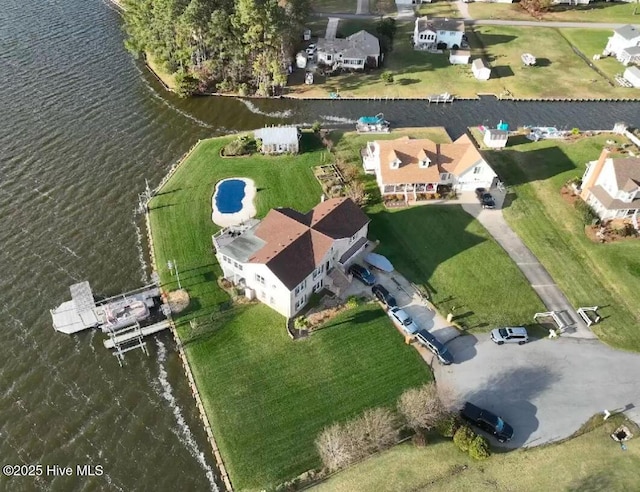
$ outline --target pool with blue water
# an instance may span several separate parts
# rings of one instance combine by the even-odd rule
[[[242,208],[242,201],[245,196],[245,190],[246,184],[243,180],[235,179],[230,179],[222,181],[218,184],[215,199],[215,206],[220,213],[234,213],[239,212]]]

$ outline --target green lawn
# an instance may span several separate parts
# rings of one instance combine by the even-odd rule
[[[311,7],[313,11],[327,13],[350,13],[355,14],[357,7],[357,0],[311,0]]]
[[[450,442],[438,442],[419,449],[409,443],[394,448],[342,472],[314,488],[314,492],[385,492],[431,490],[456,492],[493,490],[498,491],[520,490],[525,491],[618,491],[637,490],[640,464],[640,439],[632,439],[626,443],[627,451],[622,451],[619,444],[610,439],[610,435],[623,420],[620,416],[615,416],[596,429],[563,443],[494,455],[486,461],[476,462],[461,452]],[[633,423],[625,422],[636,436],[637,427]]]
[[[418,15],[421,16],[437,17],[456,18],[461,18],[460,12],[453,2],[447,1],[437,1],[430,3],[424,3],[418,7]]]
[[[511,95],[518,98],[578,98],[629,97],[629,91],[619,87],[613,87],[572,50],[570,43],[559,30],[553,28],[494,26],[479,26],[467,30],[473,58],[486,57],[492,68],[491,80],[478,82],[472,74],[470,66],[450,65],[447,54],[435,54],[414,50],[410,39],[414,23],[403,21],[396,24],[398,28],[391,51],[385,55],[383,68],[362,73],[350,73],[329,77],[316,76],[314,85],[305,85],[301,77],[293,77],[289,90],[291,95],[299,97],[329,97],[329,92],[338,92],[341,97],[424,98],[431,94],[446,92],[462,97],[475,97],[479,94]],[[346,20],[340,22],[339,32],[346,35],[363,28],[374,32],[373,20]],[[538,57],[539,65],[534,67],[524,67],[521,60],[521,54],[531,52]],[[386,84],[379,76],[384,69],[394,73],[394,83]],[[603,31],[596,31],[595,44],[599,43]],[[586,56],[593,56],[589,49],[585,46]],[[586,30],[582,33],[589,39],[590,32]],[[602,60],[604,66],[613,60]]]
[[[291,342],[284,328],[284,319],[265,305],[253,305],[243,309],[207,339],[186,348],[193,365],[198,386],[204,398],[218,444],[226,461],[234,487],[240,490],[272,486],[312,468],[319,468],[321,464],[315,450],[314,440],[324,427],[334,422],[352,418],[367,408],[385,405],[393,406],[404,389],[420,385],[432,377],[416,350],[404,343],[402,337],[392,326],[387,316],[377,305],[369,304],[343,314],[306,341]]]
[[[541,20],[548,21],[618,23],[629,23],[636,24],[640,23],[640,8],[638,8],[638,15],[634,16],[634,9],[638,6],[632,3],[614,2],[599,2],[586,5],[571,6],[565,5],[552,6],[550,11],[542,15]],[[475,19],[490,19],[523,20],[536,20],[516,3],[510,4],[505,4],[478,2],[468,4],[471,17]]]
[[[318,203],[321,190],[310,169],[326,160],[326,151],[321,150],[315,137],[307,133],[302,138],[302,147],[308,151],[297,156],[220,158],[220,149],[230,138],[204,140],[150,203],[150,215],[156,260],[163,285],[168,291],[177,287],[166,266],[168,259],[177,261],[181,282],[191,296],[191,305],[178,319],[178,328],[217,441],[234,485],[239,490],[273,486],[319,464],[313,443],[321,428],[336,420],[348,418],[372,406],[391,405],[405,388],[421,384],[431,378],[430,372],[415,350],[405,344],[384,313],[374,304],[344,314],[329,327],[303,342],[292,342],[286,334],[284,319],[266,306],[251,304],[220,313],[220,305],[228,303],[228,296],[215,284],[220,271],[212,251],[211,236],[218,228],[211,221],[211,198],[216,181],[229,177],[248,177],[254,180],[258,189],[256,204],[259,216],[264,216],[269,209],[283,205],[306,211]],[[196,321],[195,329],[189,322]]]
[[[595,54],[601,55],[608,42],[608,38],[612,35],[612,30],[582,29],[561,29],[560,31],[565,38],[578,49],[588,58],[592,60]],[[624,72],[625,68],[615,57],[604,57],[599,60],[593,60],[594,65],[608,75],[610,79],[614,80],[616,75]],[[637,89],[627,89],[628,97],[638,97],[640,93]],[[640,22],[640,15],[637,20]]]
[[[485,152],[487,159],[513,191],[515,199],[504,210],[505,217],[512,227],[543,264],[575,307],[599,305],[604,320],[591,328],[602,341],[619,348],[640,351],[640,315],[637,302],[640,289],[640,239],[606,244],[594,243],[586,237],[582,223],[573,207],[561,198],[560,189],[569,178],[582,177],[586,162],[597,159],[606,139],[616,138],[608,135],[591,138],[585,138],[573,143],[561,143],[546,141],[510,146],[500,152]]]

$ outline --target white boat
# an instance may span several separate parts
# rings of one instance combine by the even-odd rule
[[[565,138],[568,132],[559,130],[555,127],[526,127],[529,131],[529,135],[528,133],[527,138],[533,141],[536,141],[544,139],[558,139]]]
[[[432,95],[428,96],[428,100],[430,104],[431,103],[433,102],[438,103],[442,102],[444,103],[449,102],[453,102],[454,98],[454,97],[451,93],[445,92],[446,93]]]

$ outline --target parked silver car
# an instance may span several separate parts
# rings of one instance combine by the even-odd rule
[[[414,334],[419,331],[419,328],[409,315],[402,309],[396,307],[389,309],[388,314],[393,321],[402,327],[403,330],[409,334]]]
[[[492,340],[499,345],[506,343],[517,343],[522,345],[528,342],[529,340],[528,334],[526,328],[522,327],[505,327],[492,330],[491,335],[490,334]]]

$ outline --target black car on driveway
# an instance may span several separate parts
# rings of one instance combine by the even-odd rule
[[[385,287],[379,284],[377,284],[372,287],[372,292],[376,298],[388,308],[397,307],[397,302],[395,298],[389,292]]]
[[[438,359],[441,364],[448,365],[454,362],[453,356],[452,355],[444,344],[437,339],[436,337],[426,330],[423,329],[417,332],[416,338],[419,343],[431,351]]]
[[[475,192],[477,197],[481,204],[482,208],[492,209],[495,208],[495,201],[492,195],[484,188],[476,188]]]
[[[348,268],[348,273],[352,275],[363,283],[368,286],[373,286],[375,283],[375,276],[366,268],[358,264],[353,264]]]
[[[461,417],[473,425],[495,436],[499,442],[505,442],[510,440],[513,436],[513,428],[500,417],[487,410],[481,408],[469,402],[466,402],[460,413]]]

